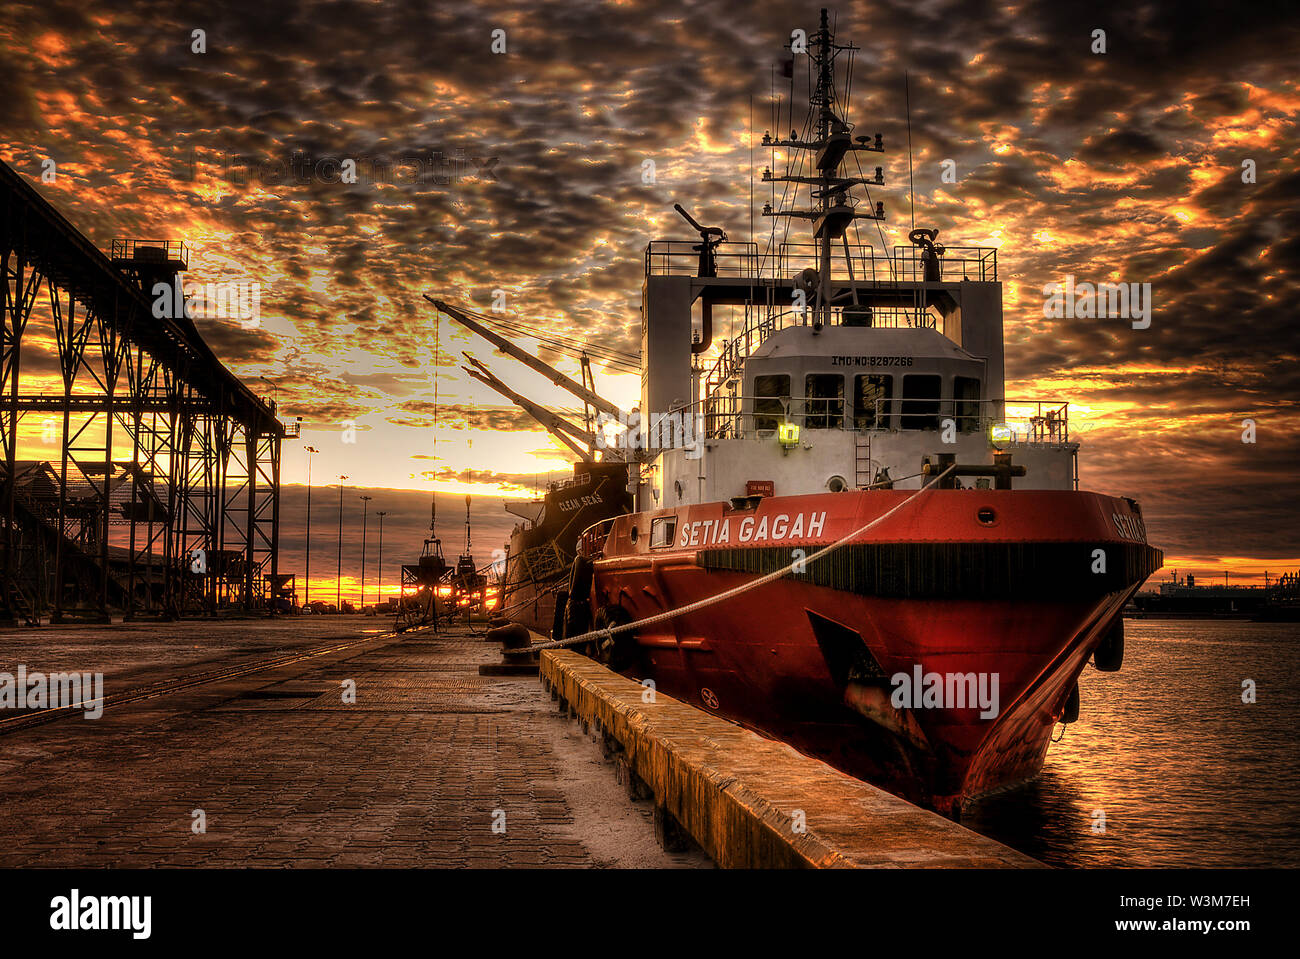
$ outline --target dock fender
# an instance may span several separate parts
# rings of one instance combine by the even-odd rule
[[[564,638],[564,627],[568,596],[568,591],[560,588],[555,595],[555,603],[551,633],[551,640],[559,640]]]
[[[591,607],[591,597],[593,578],[593,564],[589,558],[579,555],[574,558],[570,575],[563,625],[565,638],[576,636],[588,631],[592,622]]]
[[[638,648],[636,643],[633,629],[596,641],[594,658],[617,672],[629,667],[634,663]],[[592,628],[597,630],[619,626],[632,622],[634,617],[629,611],[618,605],[607,604],[601,606],[594,616]]]
[[[1093,652],[1093,664],[1099,671],[1108,672],[1115,672],[1120,671],[1123,662],[1124,650],[1124,623],[1121,615],[1115,621],[1101,642]]]
[[[1070,724],[1079,720],[1080,710],[1080,693],[1077,681],[1073,687],[1064,707],[1064,711],[1060,721],[1065,724]]]

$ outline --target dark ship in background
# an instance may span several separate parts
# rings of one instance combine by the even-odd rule
[[[519,394],[467,352],[465,373],[511,400],[578,456],[571,479],[550,484],[541,496],[528,500],[505,502],[505,509],[521,521],[513,529],[504,558],[478,568],[471,552],[467,496],[466,548],[453,569],[444,557],[432,524],[419,563],[403,567],[403,595],[398,627],[402,629],[433,623],[439,618],[467,611],[490,613],[547,636],[554,633],[566,607],[570,574],[581,533],[592,525],[630,511],[634,500],[629,490],[629,468],[618,450],[601,450],[594,419],[599,416],[625,420],[628,414],[595,392],[589,360],[593,356],[624,372],[639,369],[637,358],[609,348],[567,340],[552,333],[491,317],[426,297],[441,312],[584,401],[583,424],[575,423]],[[582,363],[583,383],[578,383],[509,340],[493,327],[536,338],[548,347],[577,356]]]
[[[1260,621],[1300,621],[1300,573],[1285,573],[1273,581],[1265,571],[1265,585],[1230,585],[1225,571],[1223,584],[1198,583],[1195,576],[1190,574],[1180,578],[1175,570],[1169,579],[1159,583],[1157,591],[1144,591],[1136,594],[1125,614],[1137,618],[1216,618],[1249,619]]]
[[[628,468],[626,462],[595,462],[584,460],[574,464],[572,479],[551,485],[540,499],[506,504],[506,510],[524,520],[512,533],[505,563],[500,602],[493,612],[540,634],[557,635],[557,620],[563,615],[568,597],[568,583],[579,537],[585,529],[608,518],[629,512],[634,499],[628,491]]]

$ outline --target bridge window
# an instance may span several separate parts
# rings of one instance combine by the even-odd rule
[[[892,375],[862,374],[856,376],[854,382],[854,428],[858,430],[871,429],[887,429],[890,421],[890,412],[889,405],[892,393]]]
[[[805,426],[811,429],[842,429],[844,413],[844,380],[841,374],[809,374],[806,378],[806,409]]]
[[[958,432],[976,432],[979,428],[980,379],[976,378],[957,376],[954,380],[954,411]]]
[[[755,377],[754,426],[756,430],[776,430],[780,422],[784,421],[791,394],[790,375],[761,375]]]
[[[919,374],[903,376],[903,392],[901,408],[901,430],[938,430],[940,426],[940,405],[942,385],[942,377],[938,375]]]
[[[674,543],[677,520],[676,515],[666,517],[654,518],[651,522],[651,535],[650,544],[651,548],[664,548],[672,546]]]

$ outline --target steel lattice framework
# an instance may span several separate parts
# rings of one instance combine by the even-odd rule
[[[189,254],[176,241],[114,244],[112,259],[99,250],[14,170],[0,162],[0,267],[4,275],[3,324],[0,347],[0,620],[36,620],[47,610],[55,622],[74,609],[106,616],[115,610],[179,616],[235,606],[248,610],[265,606],[277,569],[281,440],[288,434],[272,403],[257,396],[216,358],[184,311],[177,317],[155,317],[149,292],[156,281],[177,282]],[[53,339],[62,389],[57,393],[24,391],[23,338],[38,337],[37,365],[47,363]],[[18,457],[23,419],[41,415],[42,440],[49,453],[56,442],[60,453],[31,460]],[[48,303],[48,323],[28,329],[36,305]]]

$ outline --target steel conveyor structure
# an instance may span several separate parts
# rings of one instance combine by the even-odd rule
[[[62,621],[67,615],[103,619],[115,613],[177,616],[268,608],[277,570],[281,441],[298,433],[280,422],[275,405],[257,396],[218,360],[187,316],[155,318],[151,291],[156,282],[178,283],[189,254],[177,241],[114,241],[111,257],[98,249],[11,167],[0,162],[0,258],[4,275],[3,332],[0,342],[0,622]]]

